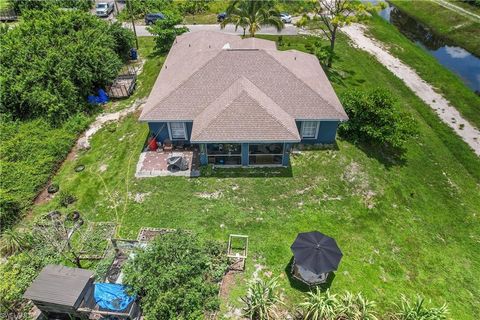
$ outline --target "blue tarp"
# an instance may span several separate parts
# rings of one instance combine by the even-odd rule
[[[97,96],[93,95],[89,95],[87,98],[88,103],[93,104],[103,104],[109,101],[108,95],[106,93],[103,89],[99,89],[97,93],[98,94]]]
[[[127,308],[127,307],[135,298],[129,295],[125,291],[125,286],[120,284],[102,283],[95,283],[94,293],[94,297],[97,304],[102,308],[114,311],[121,311]]]

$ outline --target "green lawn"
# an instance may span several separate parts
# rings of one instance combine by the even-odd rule
[[[480,97],[471,91],[458,76],[438,63],[436,59],[425,50],[412,42],[399,32],[395,27],[388,23],[378,16],[374,16],[368,23],[368,32],[375,38],[384,43],[390,52],[395,56],[411,67],[426,81],[433,86],[451,102],[470,123],[480,129]]]
[[[385,87],[398,97],[403,108],[411,112],[418,121],[419,136],[409,143],[404,162],[399,163],[368,148],[358,147],[347,141],[339,140],[336,150],[312,150],[293,157],[291,168],[279,170],[204,170],[202,177],[194,179],[171,177],[144,179],[134,179],[135,166],[148,133],[148,126],[138,123],[136,115],[131,115],[119,123],[109,125],[93,137],[91,149],[78,155],[78,159],[66,161],[54,179],[62,189],[72,191],[79,199],[68,211],[78,209],[90,221],[117,221],[120,225],[120,237],[135,238],[141,226],[191,229],[208,238],[214,238],[226,241],[230,233],[245,234],[250,236],[250,251],[245,275],[239,275],[228,300],[222,302],[222,311],[227,310],[227,305],[241,305],[237,298],[245,293],[246,282],[251,276],[256,264],[262,265],[275,276],[279,276],[288,301],[297,303],[304,295],[290,284],[285,271],[291,258],[289,247],[298,232],[316,229],[336,238],[345,255],[332,285],[332,291],[361,291],[369,298],[377,301],[381,310],[386,310],[404,294],[411,296],[422,294],[437,304],[448,302],[452,319],[475,319],[480,312],[480,302],[475,297],[480,296],[480,224],[478,220],[480,208],[480,160],[397,78],[364,52],[348,46],[345,38],[341,36],[337,47],[340,60],[336,62],[330,77],[338,93],[353,88]],[[284,37],[284,49],[293,48],[304,50],[311,37]],[[34,209],[36,215],[58,207],[56,199]],[[144,202],[134,202],[136,193],[147,193]],[[75,173],[74,167],[80,163],[86,166],[86,171]],[[144,39],[143,44],[153,41]]]
[[[459,46],[464,48],[480,57],[480,38],[477,31],[480,30],[480,21],[476,21],[469,19],[430,0],[411,1],[399,0],[390,0],[394,5],[411,16],[415,18],[432,29],[434,33],[443,36]]]

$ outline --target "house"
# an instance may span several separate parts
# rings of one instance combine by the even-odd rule
[[[199,146],[201,164],[240,166],[287,166],[289,159],[288,154],[294,144],[331,144],[335,142],[336,132],[339,123],[348,119],[346,114],[330,83],[315,56],[293,50],[277,51],[275,42],[254,38],[242,39],[238,36],[214,32],[193,32],[179,36],[173,45],[140,116],[140,121],[148,123],[152,135],[161,143],[168,140],[175,144]]]

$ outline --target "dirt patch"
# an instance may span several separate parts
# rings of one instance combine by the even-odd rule
[[[357,195],[363,198],[363,202],[368,209],[374,208],[375,204],[375,197],[378,193],[374,191],[368,176],[364,171],[360,164],[354,161],[353,161],[348,165],[347,165],[341,179],[349,184],[352,190],[352,194]],[[324,200],[339,200],[342,198],[336,199],[338,198],[324,198]]]

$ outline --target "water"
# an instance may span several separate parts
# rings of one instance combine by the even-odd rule
[[[438,62],[459,76],[465,84],[475,92],[480,95],[480,58],[472,54],[466,50],[451,43],[447,40],[434,34],[426,27],[391,4],[387,3],[388,6],[379,13],[382,18],[393,25],[403,34],[412,41],[423,48],[436,58]]]

